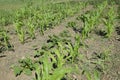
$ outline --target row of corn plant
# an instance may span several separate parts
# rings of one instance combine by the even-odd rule
[[[79,4],[74,3],[73,8],[71,4],[72,3],[56,3],[58,4],[53,4],[53,5],[52,7],[50,3],[50,6],[46,9],[49,9],[49,11],[44,10],[43,13],[45,14],[41,15],[44,17],[40,17],[40,20],[38,21],[42,20],[41,23],[43,23],[43,28],[40,29],[44,29],[50,28],[50,27],[60,23],[61,21],[62,20],[69,16],[71,16],[71,14],[75,14],[77,11],[77,10],[81,9],[79,8],[83,6],[80,6],[83,4],[79,3]],[[44,8],[46,8],[45,6]],[[43,31],[45,30],[41,30]],[[51,14],[48,14],[49,13]]]
[[[97,9],[94,9],[96,10],[89,12],[91,13],[83,14],[81,17],[82,21],[83,19],[84,25],[82,32],[82,35],[83,39],[87,37],[88,35],[89,37],[89,33],[94,29],[94,27],[97,23],[97,22],[99,19],[103,11],[107,5],[107,1],[104,1],[102,4],[97,7]]]
[[[34,38],[35,37],[35,33],[36,29],[39,29],[40,33],[43,34],[44,34],[44,32],[45,30],[50,28],[58,24],[64,19],[67,17],[71,16],[76,13],[82,8],[84,7],[86,3],[78,2],[74,2],[74,1],[72,2],[68,1],[70,2],[61,3],[57,3],[47,4],[47,6],[43,4],[43,5],[39,7],[40,6],[34,7],[32,5],[32,3],[31,3],[25,7],[20,10],[17,11],[15,15],[16,17],[14,23],[15,21],[15,26],[17,27],[18,25],[22,27],[21,28],[20,30],[22,31],[17,31],[16,29],[16,31],[19,36],[20,41],[23,42],[24,42],[26,33],[28,33],[31,38]],[[19,25],[19,23],[22,23],[22,25]],[[24,37],[23,35],[24,33]]]

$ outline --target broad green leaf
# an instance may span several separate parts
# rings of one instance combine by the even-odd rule
[[[51,76],[50,74],[49,80],[60,80],[64,77],[66,73],[70,73],[71,71],[71,69],[69,68],[65,69],[67,68],[62,67],[60,68],[55,69],[55,70]]]
[[[23,72],[27,75],[31,75],[32,73],[33,72],[29,69],[24,69]]]
[[[13,67],[14,73],[16,76],[20,75],[23,70],[22,68],[18,66],[15,66]]]

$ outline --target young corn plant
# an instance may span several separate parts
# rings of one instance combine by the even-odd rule
[[[22,21],[16,20],[15,24],[14,22],[15,26],[15,29],[21,43],[24,43],[25,39],[25,32],[23,28],[24,23]]]
[[[53,51],[51,51],[55,54],[53,55],[51,54],[52,59],[56,64],[57,67],[60,68],[58,67],[63,67],[63,66],[66,62],[68,57],[70,57],[66,54],[68,54],[67,51],[67,49],[66,51],[64,46],[66,46],[61,43],[63,42],[57,42],[58,46],[58,48],[57,49],[53,49]],[[56,56],[55,57],[55,55],[56,55]]]
[[[44,34],[45,29],[48,25],[47,14],[46,13],[41,15],[43,15],[43,16],[41,20],[40,29],[41,33]]]
[[[82,35],[83,39],[84,39],[89,36],[89,33],[93,30],[96,23],[97,18],[98,20],[98,16],[96,16],[96,13],[98,12],[93,12],[95,11],[88,13],[89,14],[82,15],[81,19],[82,19],[84,23],[84,27],[82,33]]]
[[[4,40],[2,41],[1,41],[0,45],[2,45],[8,50],[10,47],[11,46],[9,42],[9,38],[6,31],[5,30],[1,30],[3,31],[0,31],[0,37]]]
[[[15,66],[12,67],[14,71],[14,73],[16,77],[20,75],[22,73],[26,74],[27,75],[31,75],[32,74],[32,70],[34,70],[34,61],[33,63],[32,59],[28,58],[24,58],[24,59],[19,60],[19,64],[21,65],[17,66],[19,65]]]
[[[102,13],[102,12],[108,5],[108,4],[107,0],[105,1],[101,4],[97,6],[98,10],[96,10],[100,13]]]
[[[75,41],[74,45],[68,42],[67,45],[68,43],[67,48],[68,46],[68,52],[70,55],[68,58],[68,59],[71,58],[71,62],[73,63],[79,55],[79,51],[81,40],[80,42],[80,37],[81,36],[77,35],[76,34]]]
[[[108,14],[107,15],[108,19],[103,19],[104,23],[106,26],[106,34],[107,32],[106,37],[110,38],[110,37],[112,34],[114,30],[114,25],[115,15],[115,11],[113,6],[111,6],[109,12],[108,10]]]
[[[73,28],[74,31],[79,31],[78,27],[76,23],[77,22],[71,21],[70,23],[69,21],[66,27],[70,27]]]
[[[89,36],[89,33],[93,30],[95,25],[96,25],[98,20],[99,20],[99,18],[102,13],[104,9],[107,5],[107,1],[104,2],[100,5],[99,5],[97,9],[91,12],[81,16],[81,20],[82,19],[84,23],[84,27],[82,33],[83,39],[84,39]]]
[[[90,30],[90,23],[89,25],[90,19],[90,15],[88,14],[84,15],[80,18],[82,19],[84,23],[84,27],[82,31],[82,37],[84,40],[87,36],[88,37]]]
[[[35,37],[35,30],[36,28],[32,22],[32,20],[30,19],[27,24],[28,31],[27,29],[27,31],[31,38],[34,39]]]
[[[9,40],[8,42],[9,38],[6,31],[3,31],[2,35],[3,35],[4,44],[7,50],[9,49],[10,45]]]
[[[41,65],[37,63],[35,66],[36,80],[49,80],[49,76],[51,75],[49,75],[52,69],[52,62],[49,61],[49,58],[48,53],[45,53],[42,58],[43,59],[39,59],[39,61],[41,64]]]

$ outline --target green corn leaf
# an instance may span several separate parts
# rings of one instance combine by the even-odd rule
[[[94,80],[100,80],[100,71],[99,73],[96,69],[94,72]]]
[[[107,25],[108,24],[106,19],[102,19],[105,24]]]
[[[39,63],[35,63],[34,65],[36,77],[36,80],[41,80],[42,76],[41,78],[41,71]]]
[[[41,75],[42,79],[43,80],[48,80],[49,78],[49,74],[52,68],[52,64],[49,60],[49,56],[46,52],[45,55],[42,61],[43,63],[41,70],[42,70],[42,74],[41,72],[42,76]]]
[[[92,76],[90,72],[88,71],[85,72],[87,79],[88,80],[92,80]]]
[[[18,66],[15,66],[13,67],[14,73],[16,76],[20,75],[23,70],[22,68]]]
[[[29,69],[25,69],[23,70],[24,74],[28,75],[32,75],[32,71]]]
[[[51,76],[50,74],[49,80],[60,80],[64,77],[66,73],[69,73],[73,70],[71,68],[67,68],[67,69],[63,67],[59,68],[55,69],[55,70]]]

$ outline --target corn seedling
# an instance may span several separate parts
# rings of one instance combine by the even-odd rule
[[[40,63],[41,61],[42,65],[39,64],[38,66],[38,63],[36,67],[35,65],[35,69],[36,75],[37,75],[36,80],[49,80],[49,73],[50,73],[52,68],[52,64],[49,60],[48,54],[46,52],[44,56],[41,60],[40,58]]]
[[[21,73],[25,73],[27,75],[31,75],[33,73],[31,72],[34,68],[34,64],[33,61],[29,58],[24,58],[26,59],[19,60],[20,65],[18,66],[13,66],[14,74],[17,76],[21,74]]]
[[[98,20],[104,9],[107,5],[107,1],[103,2],[100,6],[99,5],[97,9],[91,12],[81,16],[82,21],[83,19],[84,24],[83,31],[82,30],[82,35],[83,39],[84,39],[89,36],[89,33],[93,30],[95,25],[96,25]]]
[[[5,30],[1,30],[3,31],[0,31],[0,37],[3,38],[3,41],[1,41],[0,45],[2,45],[8,50],[10,47],[11,46],[9,42],[9,38],[6,31]]]
[[[69,50],[68,51],[69,55],[70,54],[69,58],[73,58],[71,59],[71,63],[72,61],[73,63],[79,54],[80,42],[80,36],[78,35],[76,35],[75,40],[75,44],[73,46],[72,44],[68,42],[67,44],[69,45],[67,46]]]
[[[100,79],[101,73],[99,72],[100,71],[94,70],[93,74],[94,80],[100,80],[101,78]]]
[[[68,54],[66,50],[65,49],[64,45],[60,42],[57,42],[58,46],[58,48],[57,49],[53,49],[53,53],[56,55],[56,59],[52,58],[56,64],[58,66],[56,67],[61,67],[65,64],[67,60],[66,60],[68,56],[67,54]],[[66,57],[65,58],[65,56],[66,56]]]
[[[6,31],[3,31],[3,34],[4,44],[7,50],[9,49],[10,45],[9,41],[8,40],[9,37],[8,36]]]
[[[27,24],[28,31],[27,29],[28,33],[33,40],[35,37],[35,29],[36,29],[33,23],[32,24],[32,20],[30,19]]]
[[[76,22],[68,22],[67,27],[70,27],[74,29],[75,31],[77,29],[77,25]]]
[[[80,18],[82,19],[84,23],[84,27],[82,31],[82,38],[84,39],[89,35],[90,29],[89,28],[90,26],[88,22],[90,21],[90,15],[88,14],[84,15]]]
[[[109,11],[108,12],[107,17],[109,18],[107,19],[103,19],[104,22],[106,26],[106,33],[107,31],[106,37],[108,37],[109,38],[112,34],[114,30],[114,26],[115,14],[114,8],[115,7],[111,6]]]
[[[15,24],[15,29],[19,38],[19,40],[22,42],[20,43],[24,43],[25,39],[25,32],[23,28],[23,22],[21,21],[16,21]]]

